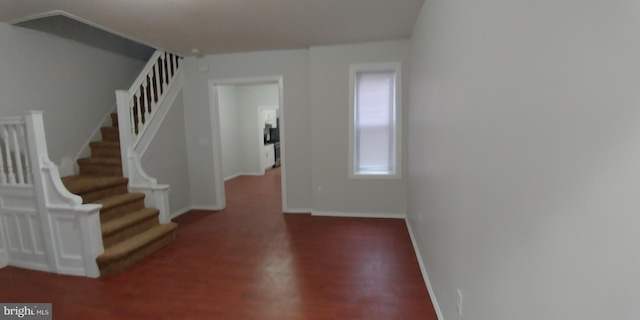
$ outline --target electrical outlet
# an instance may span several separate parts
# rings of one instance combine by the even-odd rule
[[[462,310],[463,304],[463,297],[462,293],[460,289],[457,289],[458,298],[457,301],[457,308],[460,319],[462,319],[462,315],[463,309]]]

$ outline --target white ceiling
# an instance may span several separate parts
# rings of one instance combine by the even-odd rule
[[[66,15],[151,46],[188,56],[193,48],[198,48],[204,54],[251,51],[304,48],[314,45],[328,45],[405,38],[409,37],[424,0],[111,0],[105,1],[69,0],[0,0],[0,21],[14,23],[55,13]]]

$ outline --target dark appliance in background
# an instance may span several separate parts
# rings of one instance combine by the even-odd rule
[[[270,136],[269,142],[279,142],[279,128],[275,127],[277,128],[269,128],[269,138]]]
[[[275,153],[274,151],[275,157],[275,162],[273,166],[273,168],[279,167],[281,163],[280,162],[280,142],[275,142],[274,145]]]
[[[264,130],[263,128],[264,140],[263,138],[264,144],[265,144],[269,143],[271,139],[270,134],[271,127],[265,126]]]
[[[274,142],[274,147],[275,163],[273,167],[279,167],[280,165],[280,157],[279,126],[279,119],[277,119],[277,123],[278,127],[269,129],[269,133],[271,141],[272,142]]]
[[[274,148],[274,163],[273,168],[280,167],[280,154],[279,123],[279,118],[276,118],[276,127],[274,128],[269,124],[265,124],[264,133],[264,143],[265,145],[269,144],[273,144]]]

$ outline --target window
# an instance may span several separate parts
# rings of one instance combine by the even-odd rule
[[[349,155],[349,178],[369,177],[390,178],[400,178],[401,109],[400,104],[401,89],[400,84],[400,63],[387,63],[386,64],[364,65],[351,65],[350,70],[350,90]]]

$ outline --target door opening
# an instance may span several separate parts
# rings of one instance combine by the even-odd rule
[[[264,175],[270,171],[279,173],[282,197],[282,210],[286,213],[286,170],[284,130],[285,126],[283,96],[283,84],[281,76],[270,77],[212,80],[209,85],[213,146],[215,163],[214,172],[217,205],[218,209],[223,209],[226,205],[225,181],[243,175]]]

